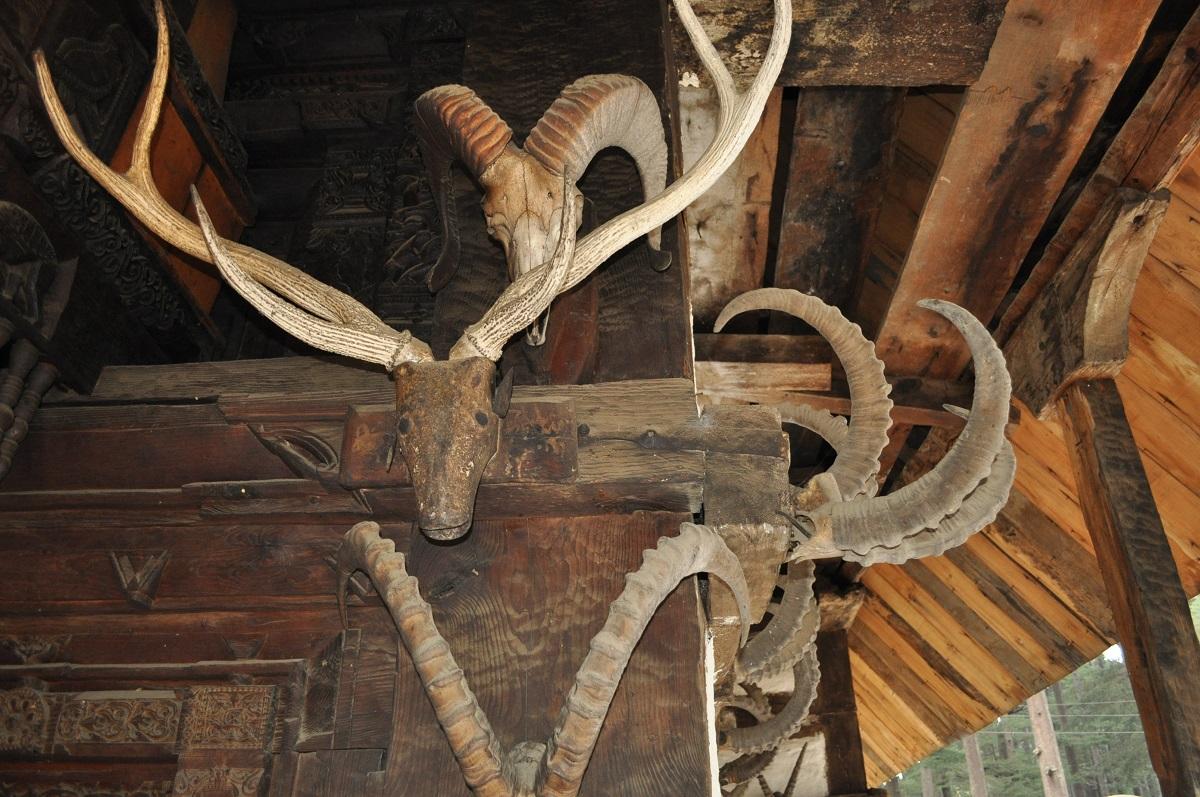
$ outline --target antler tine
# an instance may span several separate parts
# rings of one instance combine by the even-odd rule
[[[499,360],[505,343],[513,334],[531,324],[546,310],[561,291],[561,286],[567,277],[575,251],[576,207],[569,192],[564,190],[565,201],[561,211],[563,219],[555,252],[548,266],[536,270],[544,277],[536,283],[525,283],[522,291],[505,290],[479,321],[467,328],[450,352],[450,359],[480,356],[495,361]],[[569,176],[564,172],[564,187],[568,184]]]
[[[169,32],[166,13],[162,0],[156,0],[157,35],[156,60],[144,110],[136,131],[131,167],[119,175],[88,148],[73,126],[57,92],[44,52],[38,50],[33,57],[38,84],[50,121],[67,151],[98,183],[130,212],[140,223],[175,248],[207,262],[214,262],[201,228],[182,215],[163,198],[153,180],[150,163],[151,145],[159,120],[169,74]],[[428,346],[408,334],[394,331],[362,304],[284,262],[245,245],[232,241],[224,243],[228,253],[253,281],[291,300],[306,312],[372,339],[368,347],[378,353],[365,359],[392,367],[397,359],[432,360]],[[327,350],[362,359],[361,345],[344,350],[321,346]]]
[[[732,165],[756,127],[764,106],[778,78],[788,51],[792,25],[792,0],[774,0],[775,23],[769,47],[759,71],[745,94],[738,96],[728,71],[693,13],[688,0],[674,0],[677,11],[704,65],[714,80],[721,108],[719,128],[710,146],[688,171],[656,197],[608,221],[579,241],[570,270],[559,290],[563,292],[575,286],[622,247],[676,216],[714,183]],[[522,294],[546,278],[546,266],[526,273],[509,285],[505,293]]]

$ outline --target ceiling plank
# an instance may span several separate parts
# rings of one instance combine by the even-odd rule
[[[1045,249],[1039,261],[1004,314],[997,331],[998,339],[1006,339],[1059,268],[1114,189],[1125,186],[1151,192],[1170,185],[1200,141],[1200,11],[1197,11],[1180,33],[1155,79],[1124,124]]]
[[[947,322],[916,306],[918,300],[932,296],[960,303],[984,321],[991,320],[1139,44],[1158,4],[1153,0],[1011,0],[979,81],[968,89],[877,340],[879,351],[891,372],[955,378],[970,359],[965,346]]]
[[[1005,8],[1005,0],[957,0],[953,2],[919,3],[890,0],[793,0],[793,28],[790,50],[778,83],[785,86],[895,86],[968,85],[979,77]],[[745,81],[766,48],[772,22],[769,3],[758,0],[693,0],[693,7],[720,53],[737,53],[730,68],[736,80]],[[704,74],[691,49],[677,42],[675,50],[688,52],[690,58],[680,63],[681,68],[698,75]]]
[[[782,207],[773,286],[811,294],[836,307],[847,308],[865,265],[896,140],[904,91],[880,87],[801,90],[797,104],[785,193]],[[795,331],[802,322],[775,313],[771,320],[772,332]]]

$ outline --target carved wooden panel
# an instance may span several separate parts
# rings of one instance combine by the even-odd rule
[[[201,749],[264,749],[270,745],[274,705],[274,688],[259,686],[209,686],[192,688],[188,705],[188,712],[182,739],[182,747],[190,750]]]

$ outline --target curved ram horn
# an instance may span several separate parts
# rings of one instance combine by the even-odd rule
[[[71,157],[145,227],[175,248],[206,262],[215,262],[201,227],[184,217],[160,195],[151,172],[150,147],[158,123],[169,74],[169,36],[166,12],[161,0],[156,0],[157,40],[154,68],[142,116],[136,130],[130,169],[119,175],[89,149],[74,129],[58,95],[44,54],[39,50],[33,56],[40,93],[54,129]],[[315,344],[329,351],[393,367],[395,359],[428,360],[433,358],[428,346],[408,334],[395,331],[355,299],[328,286],[284,262],[242,244],[230,241],[221,244],[247,277],[264,294],[274,292],[296,304],[286,315],[299,315],[325,327],[320,337],[327,345]],[[258,308],[270,316],[272,311]]]
[[[620,147],[634,159],[642,181],[644,202],[652,199],[665,189],[668,157],[664,130],[658,105],[653,93],[641,80],[627,75],[602,74],[586,76],[568,85],[546,111],[530,133],[523,148],[556,174],[571,174],[577,181],[598,152],[609,147]],[[661,249],[661,226],[649,232],[650,243],[655,250]]]
[[[759,71],[745,94],[737,95],[732,79],[687,0],[673,0],[679,18],[716,87],[720,109],[720,124],[711,144],[687,172],[655,197],[603,224],[580,240],[560,292],[568,290],[578,284],[616,252],[638,238],[661,226],[679,213],[713,185],[737,158],[759,122],[763,108],[778,78],[787,55],[792,29],[792,0],[775,0],[772,37]],[[546,278],[547,270],[544,266],[527,272],[507,286],[505,293],[523,293]],[[490,312],[468,330],[477,336],[490,335],[489,327],[497,323]]]
[[[1009,412],[1011,384],[1002,353],[986,329],[967,310],[942,300],[922,300],[918,305],[941,314],[961,331],[971,351],[976,372],[972,410],[964,428],[949,452],[929,473],[889,495],[834,503],[800,514],[801,521],[812,528],[813,537],[798,548],[796,555],[805,559],[818,555],[837,555],[853,561],[865,561],[879,555],[876,549],[897,549],[886,555],[891,562],[909,559],[904,540],[931,528],[958,537],[964,525],[980,527],[1006,502],[1012,472],[1005,473],[1004,434]],[[966,504],[985,479],[992,483]]]
[[[753,779],[770,766],[774,759],[777,751],[772,749],[761,753],[740,756],[720,766],[719,773],[720,786],[725,786],[744,783]],[[717,701],[718,712],[728,708],[734,708],[749,714],[758,723],[766,722],[771,716],[769,701],[759,688],[751,684],[745,684],[746,695],[731,695]]]
[[[426,91],[415,102],[415,128],[442,224],[442,248],[437,261],[428,276],[428,287],[435,292],[445,286],[456,270],[461,248],[451,168],[454,161],[462,162],[474,176],[479,177],[508,147],[513,136],[511,128],[472,90],[460,85],[444,85]]]
[[[805,651],[793,669],[795,686],[792,695],[780,712],[762,723],[747,727],[730,729],[721,734],[720,747],[741,754],[752,754],[775,748],[799,729],[808,718],[810,709],[816,695],[820,674],[815,641]]]
[[[718,317],[714,328],[718,333],[733,316],[752,310],[771,310],[783,312],[805,321],[830,343],[846,374],[851,400],[851,417],[846,441],[838,450],[837,457],[829,472],[836,480],[842,495],[849,498],[864,494],[878,471],[880,454],[887,444],[892,404],[882,362],[875,356],[874,347],[862,334],[860,327],[847,320],[838,309],[813,296],[789,289],[763,288],[744,293],[729,302]]]
[[[791,561],[782,600],[771,621],[762,629],[751,637],[748,643],[740,650],[735,666],[735,678],[742,683],[756,683],[792,668],[813,642],[819,629],[820,617],[813,589],[815,568],[814,561]]]
[[[465,778],[474,794],[484,797],[512,797],[512,788],[504,774],[503,762],[496,737],[445,640],[436,628],[430,607],[420,596],[417,579],[406,573],[404,555],[396,552],[393,541],[381,537],[379,524],[364,520],[348,531],[337,554],[340,589],[353,571],[361,570],[367,573],[383,600],[398,629]]]
[[[706,527],[683,522],[678,536],[660,539],[656,548],[644,551],[642,567],[626,576],[626,587],[612,605],[604,626],[591,640],[589,652],[580,668],[563,708],[556,728],[548,742],[537,793],[543,797],[575,797],[614,695],[634,649],[657,608],[682,579],[699,572],[708,572],[727,584],[734,594],[741,620],[742,644],[747,640],[749,614],[748,591],[739,561],[716,533]]]

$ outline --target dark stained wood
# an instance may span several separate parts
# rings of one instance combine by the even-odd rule
[[[1116,375],[1129,352],[1128,326],[1136,282],[1154,237],[1166,213],[1170,196],[1166,188],[1151,194],[1127,188],[1115,191],[1034,303],[1003,349],[1013,381],[1013,394],[1039,415],[1050,413],[1061,390],[1076,379]]]
[[[1170,185],[1200,140],[1200,12],[1197,11],[1179,34],[1156,77],[1124,124],[1084,186],[1016,296],[1006,309],[996,331],[999,340],[1006,340],[1065,260],[1114,189],[1125,186],[1151,192]]]
[[[849,652],[849,645],[846,630],[820,632],[816,640],[821,675],[817,697],[811,712],[819,717],[824,730],[827,783],[830,795],[849,795],[866,793],[867,785]]]
[[[832,358],[832,351],[824,339],[815,335],[773,335],[696,333],[694,337],[695,360],[702,361],[781,363],[818,363],[829,362]]]
[[[1195,673],[1200,671],[1200,643],[1193,629],[1186,598],[1118,392],[1111,379],[1076,383],[1065,392],[1062,405],[1071,442],[1068,448],[1080,491],[1081,504],[1096,550],[1145,732],[1150,756],[1165,795],[1182,797],[1200,792],[1200,697],[1195,688]]]
[[[673,534],[684,515],[644,515],[631,519],[580,518],[559,520],[521,520],[478,526],[464,542],[449,549],[406,534],[398,541],[409,548],[409,571],[421,581],[421,592],[433,607],[434,616],[505,749],[520,741],[547,738],[592,635],[601,627],[609,603],[624,586],[624,574],[640,565],[641,551],[663,534]],[[706,715],[680,693],[703,695],[702,632],[695,584],[688,580],[665,603],[651,623],[622,680],[583,783],[581,795],[630,794],[708,794]],[[465,795],[469,793],[416,678],[406,653],[401,653],[397,683],[395,733],[384,778],[385,792],[400,795]]]
[[[1093,2],[1087,1],[1014,0],[1009,3],[981,77],[968,91],[923,210],[917,232],[876,341],[890,373],[955,378],[970,358],[962,341],[946,321],[915,304],[929,296],[958,302],[987,323],[994,314],[1119,80],[1158,4],[1149,0]]]
[[[971,84],[979,77],[1005,8],[1002,0],[977,0],[929,5],[911,2],[891,3],[880,0],[854,0],[850,2],[819,0],[815,2],[794,2],[793,30],[790,51],[778,84],[788,86],[911,86]],[[769,5],[752,0],[725,2],[698,0],[693,6],[721,53],[756,54],[732,59],[735,78],[743,81],[765,51],[771,25]],[[699,63],[693,58],[680,64],[680,69],[700,73]],[[684,47],[676,46],[676,52],[692,52]]]
[[[796,289],[842,309],[849,306],[868,256],[868,243],[873,233],[892,156],[903,95],[901,90],[876,88],[840,89],[807,89],[800,92],[792,135],[786,189],[783,200],[773,283],[775,287]],[[772,332],[795,331],[802,323],[776,314],[771,323]]]

